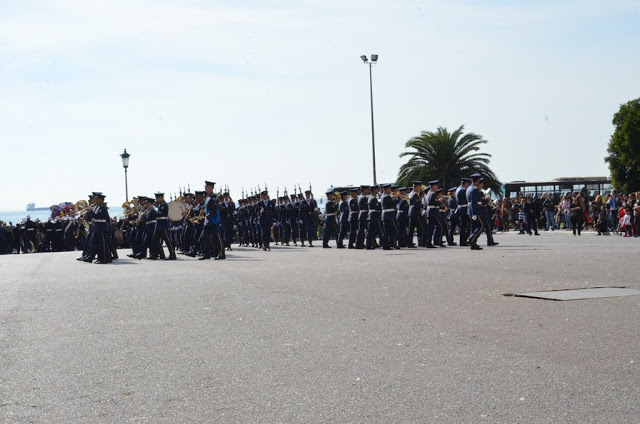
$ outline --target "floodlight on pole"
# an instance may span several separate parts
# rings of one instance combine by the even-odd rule
[[[373,172],[373,184],[376,185],[377,184],[376,169],[375,144],[374,118],[373,104],[372,83],[372,65],[377,63],[378,59],[378,54],[372,54],[370,63],[366,55],[359,56],[363,61],[363,62],[369,66],[370,76],[370,94],[371,116],[372,145]]]

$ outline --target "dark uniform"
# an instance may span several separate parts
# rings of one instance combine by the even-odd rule
[[[270,251],[271,231],[275,215],[275,205],[268,197],[260,201],[257,206],[259,217],[259,222],[262,238],[262,248],[266,251]],[[268,196],[268,192],[264,190],[261,194],[264,196]]]
[[[482,248],[477,245],[477,241],[484,229],[481,217],[482,211],[482,194],[480,189],[474,184],[469,187],[466,191],[466,195],[468,204],[468,211],[470,218],[471,230],[469,239],[469,243],[472,250],[481,250]],[[472,177],[475,183],[483,180],[478,174],[474,174]]]
[[[153,242],[155,245],[155,252],[164,260],[165,256],[162,245],[163,241],[167,246],[169,254],[167,260],[176,260],[176,255],[174,247],[168,233],[170,223],[168,215],[168,205],[163,198],[165,193],[156,193],[155,195],[158,203],[157,205],[156,222],[153,237]]]
[[[347,191],[343,189],[340,193],[341,199],[338,205],[339,215],[339,231],[337,239],[337,244],[338,248],[343,248],[345,247],[343,243],[344,239],[346,238],[349,231],[350,214],[349,205],[349,200],[346,199]]]
[[[332,236],[337,238],[338,233],[337,222],[337,213],[338,209],[336,204],[333,198],[333,190],[326,191],[327,199],[325,206],[325,212],[323,216],[323,248],[331,248],[328,243]]]
[[[220,209],[221,213],[222,229],[225,248],[230,251],[233,240],[233,232],[234,218],[236,206],[229,196],[229,193],[223,193],[224,201],[219,204]]]
[[[460,246],[468,246],[469,233],[470,217],[468,209],[468,203],[466,193],[468,189],[463,186],[471,180],[467,178],[463,178],[462,183],[456,190],[455,195],[457,202],[458,217],[460,229]]]
[[[459,228],[458,205],[456,196],[455,194],[457,189],[458,188],[454,187],[449,189],[449,196],[447,200],[448,215],[447,217],[449,224],[449,230],[447,239],[453,241],[455,235],[455,231],[458,226]]]
[[[311,197],[311,193],[308,189],[305,193],[306,198],[300,203],[300,214],[306,236],[309,242],[309,246],[313,247],[312,241],[316,238],[317,218],[317,213],[318,209],[316,201]],[[303,231],[301,227],[301,234]]]
[[[370,186],[364,186],[360,186],[362,191],[358,199],[358,231],[355,249],[364,249],[366,245],[364,245],[368,219],[369,210],[368,195],[364,194],[364,190],[369,190]]]
[[[92,250],[90,256],[84,261],[91,262],[96,255],[97,259],[96,263],[105,264],[111,262],[111,251],[107,239],[107,225],[110,220],[107,208],[104,204],[96,204],[88,214],[88,217],[91,221],[93,225]],[[105,195],[100,194],[95,197],[104,200]]]
[[[350,191],[351,196],[348,201],[349,221],[349,235],[348,248],[352,249],[355,248],[355,244],[357,235],[359,210],[357,196],[358,189],[353,187]]]
[[[406,187],[399,188],[400,194],[397,199],[396,207],[397,211],[396,218],[398,225],[397,245],[400,247],[408,247],[408,234],[407,234],[410,222],[409,217],[409,201],[405,198],[410,188]]]
[[[396,248],[396,241],[398,230],[396,218],[397,212],[395,199],[386,190],[391,188],[391,184],[385,184],[381,186],[385,192],[382,195],[380,199],[380,205],[382,212],[381,220],[383,225],[382,238],[381,243],[384,250],[391,250],[392,248]]]
[[[366,249],[374,249],[380,246],[375,238],[382,238],[381,217],[382,207],[377,197],[377,191],[380,189],[375,185],[372,189],[372,194],[368,200],[368,209],[369,207],[366,243]]]
[[[429,182],[431,188],[427,194],[425,200],[427,225],[426,232],[426,239],[423,245],[429,248],[433,248],[435,244],[441,245],[441,230],[438,224],[438,213],[440,206],[437,198],[437,194],[434,188],[438,181],[434,180]]]
[[[410,249],[416,247],[413,241],[414,233],[416,233],[418,245],[422,246],[425,234],[422,216],[422,206],[421,195],[419,191],[417,192],[415,189],[422,186],[422,182],[418,181],[413,181],[414,187],[409,196],[409,206],[408,210],[409,218],[409,227],[407,245]]]

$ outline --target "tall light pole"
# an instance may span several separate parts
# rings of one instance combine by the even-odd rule
[[[377,184],[376,171],[375,143],[374,118],[373,104],[372,83],[372,65],[377,63],[378,59],[378,54],[371,54],[371,61],[369,61],[366,55],[359,56],[363,61],[363,63],[369,65],[370,83],[370,94],[371,116],[372,142],[373,171],[373,182],[375,186]]]
[[[128,188],[127,173],[127,169],[129,165],[129,157],[131,156],[128,152],[127,154],[126,148],[125,148],[123,153],[119,156],[122,158],[122,163],[124,168],[125,174],[125,186],[126,200],[128,203]]]

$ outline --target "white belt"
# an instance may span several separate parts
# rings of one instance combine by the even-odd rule
[[[478,205],[482,205],[482,202],[477,202]]]
[[[379,213],[382,211],[376,210],[369,210],[369,213]]]
[[[466,205],[459,205],[460,208],[467,208],[468,206],[468,204],[464,204]]]
[[[57,229],[55,230],[56,232],[60,231],[60,232],[64,230],[61,229]],[[48,230],[46,231],[50,231],[52,230]]]
[[[157,217],[157,220],[166,220],[170,218],[167,217]]]
[[[397,210],[395,209],[384,209],[383,212],[394,212]]]
[[[325,214],[325,216],[334,216],[337,214],[333,213],[329,213],[331,214]]]
[[[439,206],[427,206],[427,209],[438,209],[441,207]]]
[[[357,214],[361,211],[353,211],[349,213],[351,214],[349,215]]]
[[[28,228],[30,229],[27,229],[27,231],[33,231],[36,229],[32,228]]]
[[[93,219],[93,222],[96,223],[105,223],[108,221],[104,219]]]
[[[156,222],[156,220],[151,220],[153,221],[147,221],[146,224],[151,224]]]

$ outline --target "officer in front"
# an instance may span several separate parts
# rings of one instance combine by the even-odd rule
[[[484,229],[483,223],[481,217],[483,213],[482,200],[482,194],[481,190],[483,186],[483,177],[477,173],[472,175],[471,174],[472,184],[466,191],[466,194],[468,206],[468,212],[470,219],[471,230],[469,240],[468,240],[471,250],[483,250],[477,243],[478,238],[482,233]]]

